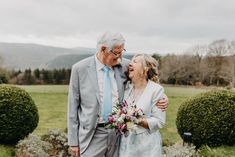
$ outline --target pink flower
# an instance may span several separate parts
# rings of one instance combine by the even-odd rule
[[[107,127],[109,128],[113,128],[117,129],[117,133],[122,134],[128,134],[128,131],[127,124],[131,124],[129,123],[133,124],[131,125],[138,124],[138,118],[139,118],[144,115],[143,110],[137,108],[136,104],[133,103],[129,104],[125,101],[124,100],[122,104],[117,104],[117,105],[113,107],[112,113],[109,115]]]
[[[109,123],[113,123],[114,121],[114,117],[113,116],[109,116],[108,119]]]

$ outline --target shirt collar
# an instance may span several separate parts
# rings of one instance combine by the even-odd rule
[[[102,63],[100,61],[97,57],[97,53],[96,52],[95,56],[96,70],[98,71],[102,70],[105,65]],[[121,62],[117,64],[118,65],[114,65],[111,69],[112,71],[114,67],[118,67],[123,65],[120,63],[122,63],[122,59]]]

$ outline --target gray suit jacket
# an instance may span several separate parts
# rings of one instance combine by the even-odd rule
[[[95,61],[95,56],[92,56],[81,61],[73,65],[71,75],[69,87],[68,104],[68,144],[71,146],[80,146],[80,153],[84,152],[88,146],[93,136],[97,126],[100,113],[100,103],[99,90],[97,76]],[[114,68],[115,78],[117,82],[118,91],[119,97],[119,101],[121,102],[123,98],[124,94],[124,82],[126,81],[126,77],[125,73],[127,70],[129,60],[123,59],[121,64],[115,66]]]

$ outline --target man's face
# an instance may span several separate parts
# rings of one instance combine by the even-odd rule
[[[106,64],[110,66],[113,66],[117,64],[121,61],[123,53],[125,52],[124,45],[124,44],[120,45],[115,45],[111,51],[108,51],[108,49],[106,49],[105,54],[106,58],[105,56],[106,60]]]

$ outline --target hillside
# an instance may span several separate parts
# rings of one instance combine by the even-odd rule
[[[35,69],[36,68],[54,69],[63,68],[71,68],[72,65],[77,62],[92,55],[96,52],[96,49],[92,48],[87,48],[79,47],[68,49],[70,48],[64,48],[48,46],[35,44],[10,43],[1,43],[0,41],[0,55],[3,59],[3,66],[12,69],[12,68],[17,70],[19,69],[23,70],[27,68]],[[124,57],[130,59],[133,55],[131,54],[124,54]]]
[[[34,44],[11,43],[0,43],[0,55],[3,59],[4,61],[3,65],[8,68],[21,69],[29,68],[29,67],[33,69],[35,68],[44,67],[44,66],[47,62],[48,65],[50,61],[59,56],[67,54],[78,54],[76,55],[83,54],[91,54],[95,52],[95,49],[89,48],[76,48],[72,49],[56,47],[42,45]]]
[[[89,53],[85,54],[70,54],[58,56],[53,59],[44,65],[43,64],[43,68],[48,69],[65,68],[71,68],[73,64],[74,64],[79,61],[92,55],[94,54],[92,53]],[[128,59],[131,59],[133,55],[131,54],[124,54],[124,57]]]

